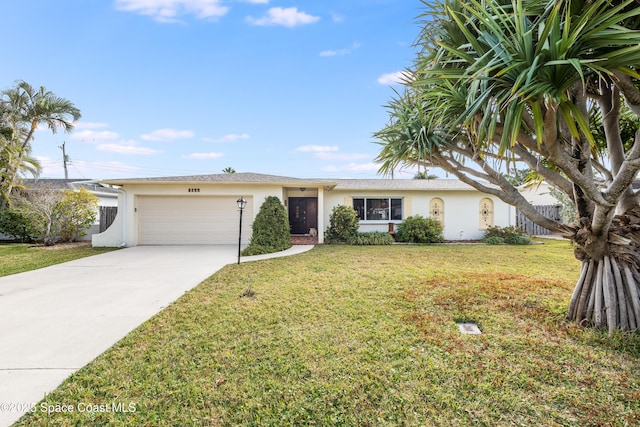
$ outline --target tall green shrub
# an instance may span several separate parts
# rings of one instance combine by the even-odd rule
[[[72,242],[77,240],[78,238],[86,235],[86,230],[96,221],[98,205],[98,197],[81,187],[78,191],[66,190],[62,192],[63,196],[62,200],[56,204],[55,208],[57,220],[59,221],[59,240],[65,242]]]
[[[331,244],[349,243],[357,233],[359,226],[359,220],[356,212],[352,207],[344,205],[338,205],[333,208],[330,217],[330,224],[325,235],[325,242]]]
[[[397,229],[396,237],[400,242],[421,243],[439,243],[444,242],[443,227],[441,222],[430,218],[425,218],[419,215],[415,215],[407,218],[402,223],[398,224]]]
[[[290,228],[287,213],[280,200],[274,196],[267,196],[254,220],[251,240],[249,246],[241,253],[246,256],[270,253],[281,251],[291,247]]]
[[[31,241],[38,234],[37,227],[37,220],[33,214],[28,211],[14,207],[8,207],[0,211],[0,233],[10,236],[23,242]]]

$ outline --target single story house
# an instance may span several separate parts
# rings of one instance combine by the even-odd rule
[[[252,223],[261,205],[267,196],[277,196],[288,211],[292,235],[317,234],[317,243],[323,243],[325,230],[329,225],[331,211],[335,206],[343,204],[354,207],[360,219],[360,231],[389,231],[409,216],[418,215],[435,218],[443,222],[445,239],[450,240],[472,240],[482,238],[485,229],[490,226],[508,226],[514,224],[515,209],[495,197],[480,192],[457,180],[440,179],[424,180],[362,179],[306,179],[250,173],[223,174],[105,180],[101,183],[116,188],[119,194],[118,214],[109,228],[102,233],[93,235],[92,242],[94,246],[179,245],[206,244],[237,244],[239,231],[239,210],[236,201],[241,197],[248,201],[243,213],[242,242],[246,245],[250,241]]]

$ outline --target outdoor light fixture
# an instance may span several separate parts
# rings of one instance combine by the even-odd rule
[[[243,211],[246,206],[247,202],[242,196],[237,200],[237,204],[240,212],[239,223],[239,230],[238,251],[238,259],[237,263],[240,264],[241,248],[242,223],[242,219]]]

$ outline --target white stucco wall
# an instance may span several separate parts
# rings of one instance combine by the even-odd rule
[[[283,190],[281,186],[271,185],[224,185],[212,183],[181,183],[169,184],[165,183],[159,184],[128,184],[123,189],[125,193],[119,197],[119,208],[118,213],[112,225],[104,232],[93,236],[92,241],[93,246],[106,246],[110,247],[123,246],[138,246],[138,234],[137,197],[142,196],[173,196],[196,197],[216,196],[251,197],[253,203],[251,220],[246,222],[251,225],[259,209],[267,196],[275,196],[283,201]],[[243,240],[247,240],[251,235],[251,226],[245,228],[243,223]],[[189,192],[189,188],[198,188],[199,192]]]
[[[251,224],[264,200],[268,196],[278,197],[284,204],[288,197],[298,197],[305,196],[318,198],[318,242],[323,243],[323,235],[330,222],[329,219],[331,211],[335,206],[347,203],[352,206],[352,199],[360,197],[373,198],[403,198],[403,219],[414,214],[429,218],[430,202],[433,198],[440,198],[444,203],[444,235],[446,240],[477,240],[483,237],[484,231],[480,226],[480,201],[485,198],[493,200],[493,224],[503,227],[515,224],[515,209],[495,197],[484,194],[474,190],[464,189],[430,190],[354,190],[307,186],[304,190],[291,186],[285,187],[281,184],[237,184],[200,182],[202,183],[166,183],[126,184],[124,193],[119,196],[118,214],[110,228],[101,234],[92,235],[93,246],[134,246],[138,244],[138,219],[136,210],[138,196],[179,196],[190,197],[227,196],[251,198],[253,205],[251,209],[253,217],[246,224]],[[390,221],[383,221],[361,221],[360,231],[388,231]],[[250,236],[251,230],[243,227],[243,236]],[[189,192],[189,188],[198,188],[199,192]],[[391,221],[397,223],[402,221]]]
[[[424,217],[429,217],[429,204],[432,198],[439,197],[444,203],[444,236],[446,240],[474,240],[481,239],[484,235],[484,230],[480,228],[480,201],[485,198],[492,199],[494,206],[494,225],[504,227],[514,225],[515,211],[511,207],[497,198],[475,191],[462,190],[458,191],[386,191],[332,190],[325,193],[325,200],[324,219],[325,227],[329,226],[329,218],[332,208],[338,205],[345,204],[345,200],[350,203],[351,199],[361,197],[371,198],[382,197],[403,198],[403,219],[409,216],[420,215]],[[402,221],[388,221],[361,221],[359,231],[388,231],[389,222],[399,223]]]
[[[557,199],[551,195],[550,190],[551,190],[551,186],[545,182],[543,182],[538,185],[527,186],[523,186],[519,188],[520,193],[525,197],[527,201],[533,205],[558,205],[559,203]]]
[[[105,232],[94,234],[91,237],[92,246],[97,247],[120,247],[126,245],[126,230],[123,226],[126,207],[125,203],[126,199],[124,194],[119,194],[117,198],[118,204],[118,210],[113,222]]]
[[[98,207],[96,210],[96,218],[92,226],[85,230],[86,235],[79,238],[78,241],[92,241],[92,236],[100,233],[100,207],[118,207],[118,197],[116,194],[108,193],[94,192],[92,193],[98,197]]]

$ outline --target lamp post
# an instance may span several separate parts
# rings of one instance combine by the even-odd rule
[[[237,263],[240,264],[241,248],[242,225],[242,219],[243,211],[246,206],[247,202],[242,196],[237,200],[237,204],[240,212],[239,223],[239,229],[238,250],[238,259]]]

